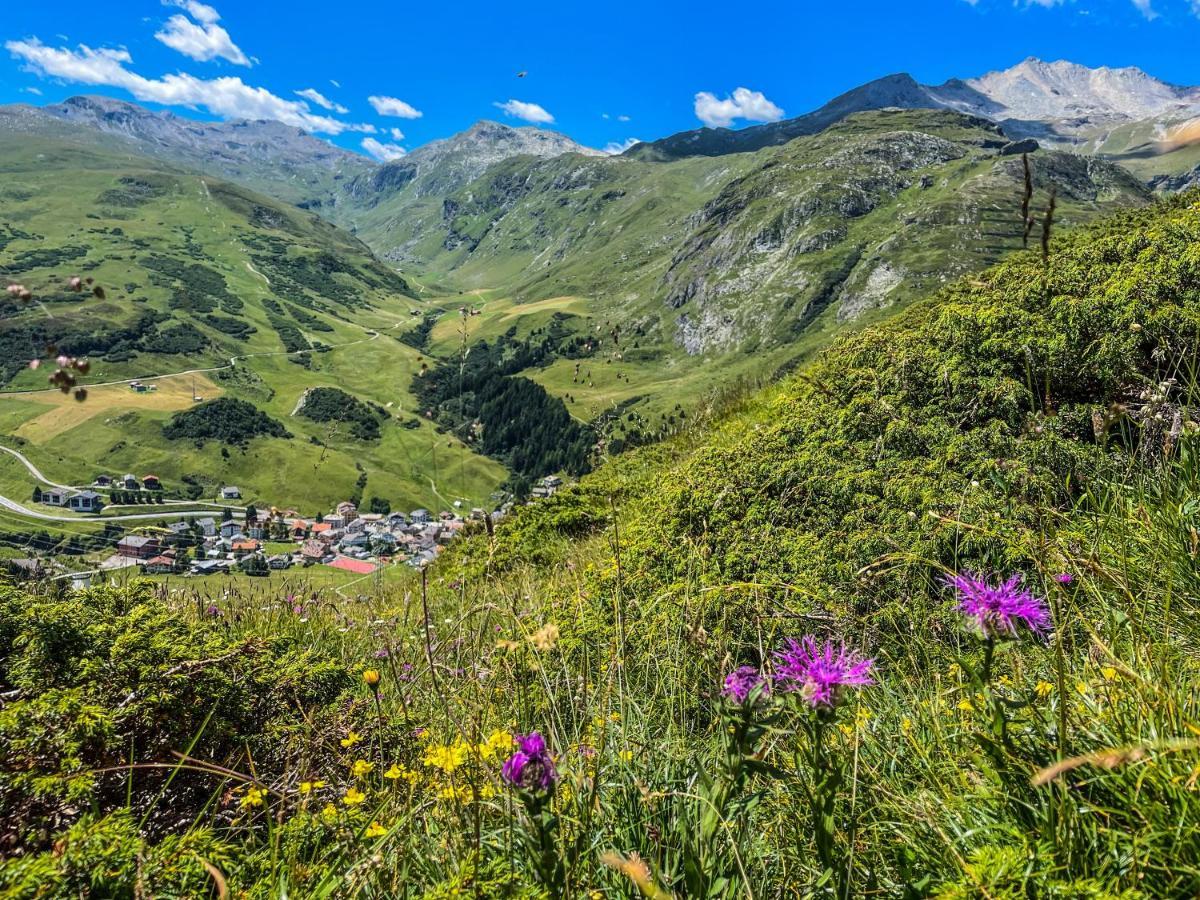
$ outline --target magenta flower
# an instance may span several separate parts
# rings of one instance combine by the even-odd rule
[[[737,704],[744,704],[754,691],[761,686],[761,696],[770,696],[770,686],[755,667],[749,665],[738,667],[725,678],[722,694]]]
[[[1064,585],[1069,585],[1073,583],[1074,579],[1072,574],[1064,572],[1055,576],[1055,581]]]
[[[992,585],[982,577],[969,573],[961,573],[947,579],[947,584],[955,588],[959,596],[959,610],[974,622],[985,637],[1017,637],[1022,629],[1040,635],[1048,631],[1051,625],[1049,611],[1044,601],[1036,597],[1021,584],[1021,575],[1015,574],[999,585]]]
[[[778,664],[774,682],[778,689],[799,694],[814,708],[833,708],[840,702],[847,687],[873,685],[874,681],[870,673],[875,661],[847,649],[842,642],[835,646],[831,640],[819,648],[815,636],[805,636],[799,641],[788,638],[787,649],[775,653]]]
[[[517,788],[529,791],[549,791],[557,780],[558,774],[554,763],[547,749],[543,736],[536,732],[532,732],[528,735],[516,735],[517,749],[503,765],[501,772],[504,779]]]

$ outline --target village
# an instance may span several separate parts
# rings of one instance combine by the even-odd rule
[[[512,508],[512,500],[506,500],[492,513],[476,506],[464,514],[459,503],[452,509],[435,512],[422,508],[406,512],[363,512],[353,502],[343,501],[330,511],[308,519],[289,509],[261,508],[249,504],[238,517],[232,507],[212,516],[184,519],[164,526],[146,527],[122,537],[103,569],[138,567],[147,575],[187,575],[200,576],[234,573],[265,577],[273,571],[320,565],[359,575],[368,576],[384,566],[400,563],[418,568],[432,561],[472,523],[499,522]],[[563,484],[558,476],[546,476],[533,488],[529,503],[554,495]],[[237,487],[224,487],[219,494],[224,501],[241,497]]]

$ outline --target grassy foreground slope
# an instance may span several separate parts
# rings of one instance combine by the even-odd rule
[[[104,589],[55,599],[7,588],[0,596],[0,799],[6,852],[0,882],[13,896],[206,892],[215,883],[251,896],[715,897],[869,896],[1139,898],[1194,895],[1200,888],[1196,794],[1200,717],[1196,491],[1200,490],[1193,369],[1200,318],[1200,198],[1193,194],[1054,240],[1048,265],[1026,253],[916,305],[890,322],[836,342],[815,364],[697,433],[628,454],[439,561],[423,589],[346,602],[322,596],[196,598]],[[837,705],[815,710],[783,681],[742,705],[720,696],[721,679],[739,664],[782,675],[774,650],[804,633],[841,640],[874,658],[874,684],[846,691]],[[986,641],[957,612],[943,576],[970,568],[992,577],[1016,572],[1053,618],[1048,634]],[[559,780],[517,791],[500,774],[516,731],[544,734]],[[381,672],[377,696],[360,678],[364,667]]]
[[[209,497],[219,484],[236,484],[255,499],[314,509],[352,495],[364,474],[367,494],[390,498],[398,507],[447,506],[447,497],[483,500],[504,477],[503,467],[472,453],[419,420],[407,387],[420,365],[420,352],[393,339],[417,322],[409,286],[357,239],[316,216],[218,179],[173,168],[163,162],[70,139],[1,134],[0,273],[31,288],[39,302],[23,304],[6,294],[0,310],[0,417],[47,476],[69,484],[88,483],[99,471],[152,472],[176,486],[185,475],[198,479]],[[244,399],[285,424],[294,438],[263,437],[235,446],[166,439],[162,425],[192,405],[192,391],[208,400],[223,395]],[[293,415],[306,388],[335,386],[388,410],[377,440],[355,441],[345,430]],[[44,390],[46,371],[26,367],[48,345],[91,360],[90,384],[211,369],[159,380],[157,393],[137,396],[126,386],[94,388],[86,404]],[[72,274],[95,277],[106,298],[86,300],[64,288]],[[453,462],[454,478],[443,477]]]

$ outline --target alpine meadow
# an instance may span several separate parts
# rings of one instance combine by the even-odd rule
[[[1192,0],[933,0],[740,10],[670,3],[624,12],[620,30],[599,11],[526,4],[398,11],[374,0],[325,7],[143,0],[102,11],[74,0],[0,15],[0,742],[0,898],[333,898],[1139,900],[1200,897],[1200,86],[1200,10]]]

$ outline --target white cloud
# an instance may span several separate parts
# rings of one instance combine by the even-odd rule
[[[622,153],[638,143],[642,143],[640,139],[636,138],[629,138],[622,142],[610,142],[603,148],[603,152],[610,155],[616,155]]]
[[[327,110],[333,111],[341,114],[345,114],[349,112],[347,108],[327,98],[319,92],[312,88],[307,88],[294,92],[299,96]]]
[[[498,102],[494,103],[496,107],[504,111],[506,115],[536,124],[547,124],[555,122],[554,116],[541,106],[535,103],[529,103],[511,99],[503,103]]]
[[[330,79],[330,84],[334,87],[339,89],[341,88],[341,84],[336,80],[332,79]]]
[[[348,131],[371,132],[372,126],[348,123],[326,116],[314,114],[305,102],[282,99],[264,88],[247,85],[238,77],[201,79],[186,73],[169,74],[157,79],[147,78],[125,67],[133,61],[127,49],[93,48],[80,44],[77,50],[49,47],[34,39],[6,42],[4,46],[15,57],[24,61],[26,70],[40,75],[83,84],[108,86],[124,89],[140,101],[205,110],[222,118],[271,119],[312,132],[338,134]]]
[[[383,162],[389,162],[403,157],[408,154],[404,148],[394,144],[386,144],[369,137],[362,140],[361,145],[370,155]]]
[[[29,86],[21,89],[24,92],[37,96],[42,96],[43,92],[38,88],[33,86]]]
[[[216,22],[221,18],[214,8],[196,0],[175,0],[170,4],[184,9],[198,22],[193,22],[183,15],[177,14],[170,17],[162,29],[155,34],[157,40],[192,59],[203,62],[221,58],[238,65],[251,66],[251,61],[233,41],[228,32]]]
[[[402,118],[413,119],[419,118],[424,114],[405,101],[393,97],[373,95],[368,97],[368,101],[379,115],[393,116]]]
[[[758,122],[773,122],[782,118],[785,112],[765,97],[763,93],[739,86],[728,99],[718,99],[714,94],[707,92],[700,92],[695,95],[694,107],[696,116],[708,127],[728,127],[737,119]]]
[[[1191,8],[1194,15],[1200,18],[1200,0],[1191,0]]]
[[[392,138],[397,141],[403,140],[405,136],[401,129],[393,127],[389,129]]]
[[[1153,9],[1152,0],[1132,0],[1133,4],[1148,22],[1158,18],[1158,13]]]
[[[631,117],[627,115],[617,115],[617,121],[621,122],[626,123],[631,121]]]

